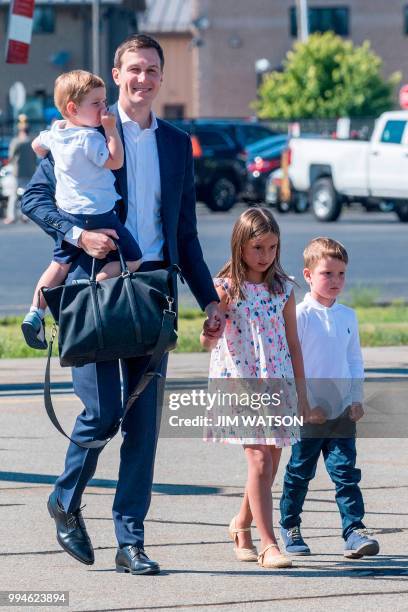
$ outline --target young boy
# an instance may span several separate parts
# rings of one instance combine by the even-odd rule
[[[56,203],[62,215],[80,228],[90,230],[106,228],[112,230],[111,236],[118,239],[121,250],[128,263],[129,270],[134,273],[140,265],[142,254],[139,247],[128,230],[122,225],[114,210],[116,202],[120,197],[114,188],[115,178],[111,171],[122,167],[124,159],[123,145],[116,126],[115,116],[106,110],[106,89],[102,79],[86,71],[75,70],[59,76],[55,83],[54,94],[55,104],[65,120],[54,122],[51,129],[42,132],[32,143],[33,149],[40,157],[44,157],[51,151],[55,164],[56,188]],[[60,246],[55,247],[53,261],[37,282],[32,305],[22,324],[22,330],[27,344],[33,348],[46,349],[44,318],[46,303],[40,291],[41,287],[56,287],[64,282],[73,261],[80,253],[81,249],[63,240]],[[118,261],[109,261],[97,275],[97,281],[120,275],[120,266]],[[102,125],[105,136],[95,129]]]
[[[309,555],[310,551],[300,532],[300,516],[310,480],[314,477],[320,454],[323,454],[326,468],[336,488],[336,501],[340,512],[345,543],[344,556],[350,558],[360,558],[365,555],[376,555],[379,551],[379,543],[370,537],[363,523],[364,505],[361,491],[358,485],[362,472],[356,468],[356,422],[364,415],[362,406],[364,370],[360,345],[357,319],[353,309],[337,303],[336,299],[344,287],[348,256],[343,244],[328,238],[316,238],[309,243],[304,252],[304,278],[311,288],[297,308],[298,334],[302,349],[311,408],[322,416],[320,424],[311,426],[299,442],[293,446],[290,460],[286,468],[282,498],[280,502],[281,520],[281,534],[286,552],[295,555]]]

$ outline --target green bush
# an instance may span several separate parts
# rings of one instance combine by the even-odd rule
[[[386,81],[382,75],[382,60],[372,50],[368,41],[359,46],[354,46],[351,41],[345,40],[331,32],[312,34],[306,43],[296,42],[293,50],[289,51],[284,62],[284,72],[275,71],[266,76],[258,91],[259,99],[252,105],[257,109],[259,116],[266,119],[275,118],[289,119],[304,118],[367,117],[376,116],[393,107],[393,92],[401,77],[401,73],[395,73]]]

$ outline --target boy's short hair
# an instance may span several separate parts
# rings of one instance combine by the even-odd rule
[[[56,79],[54,89],[54,101],[57,108],[64,117],[67,113],[67,105],[69,101],[80,104],[86,95],[95,88],[105,87],[104,81],[98,76],[83,70],[74,70],[62,74]]]
[[[339,242],[333,239],[326,237],[319,237],[310,241],[303,252],[304,262],[305,268],[312,269],[323,259],[331,257],[343,261],[347,266],[348,262],[348,255],[344,246]]]
[[[160,62],[160,67],[163,72],[164,65],[164,55],[163,50],[159,42],[150,36],[145,34],[133,34],[125,39],[116,50],[114,58],[114,68],[120,69],[123,55],[127,51],[136,51],[137,49],[148,48],[152,48],[156,50],[158,54]]]

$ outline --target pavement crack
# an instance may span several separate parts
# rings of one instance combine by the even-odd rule
[[[240,600],[233,600],[219,601],[211,603],[203,603],[195,602],[170,605],[162,605],[135,607],[115,608],[111,607],[107,609],[98,608],[96,609],[77,610],[76,612],[131,612],[141,610],[160,610],[204,608],[226,606],[242,606],[242,605],[270,603],[278,602],[279,603],[297,601],[302,602],[307,601],[366,596],[373,596],[378,597],[384,595],[397,595],[408,594],[408,590],[389,591],[364,591],[353,593],[337,593],[321,595],[305,595],[290,597],[280,597],[260,599]]]

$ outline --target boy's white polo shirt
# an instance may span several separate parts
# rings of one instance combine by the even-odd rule
[[[336,418],[352,401],[361,402],[363,398],[362,382],[364,378],[364,367],[359,337],[358,324],[355,312],[350,308],[336,302],[330,307],[323,306],[307,292],[302,302],[296,307],[298,333],[303,355],[306,379],[309,379],[308,388],[314,397],[312,401],[316,405],[321,405],[321,401],[326,400],[326,405],[321,407],[326,408],[328,418]],[[327,411],[327,401],[331,409]]]
[[[56,190],[56,201],[59,208],[70,214],[85,214],[92,215],[105,213],[113,209],[115,203],[120,197],[114,188],[115,178],[112,172],[104,167],[109,155],[105,137],[94,128],[84,127],[65,127],[65,121],[55,121],[50,130],[41,132],[39,138],[41,146],[51,151],[55,164]]]

